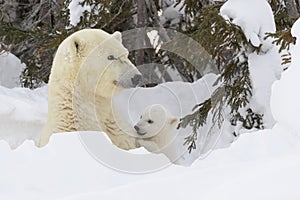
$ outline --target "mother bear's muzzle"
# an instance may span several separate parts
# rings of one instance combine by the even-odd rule
[[[131,65],[131,69],[126,72],[123,74],[118,82],[118,85],[124,88],[129,88],[136,87],[142,80],[142,75],[134,65]]]
[[[132,83],[133,87],[137,86],[141,81],[142,79],[142,75],[140,74],[135,74],[133,78],[131,78]]]

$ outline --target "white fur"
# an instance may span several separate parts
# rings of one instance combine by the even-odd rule
[[[177,131],[175,131],[179,121],[179,119],[171,115],[162,105],[158,104],[147,106],[143,112],[142,111],[141,118],[135,126],[137,131],[138,143],[141,146],[145,148],[150,152],[157,153],[162,153],[168,157],[171,162],[176,163],[180,157],[180,152],[178,152],[177,146],[175,141]]]
[[[58,49],[54,59],[49,82],[49,107],[48,120],[40,139],[39,146],[44,146],[48,143],[50,136],[54,133],[78,131],[105,131],[115,145],[123,149],[129,149],[136,148],[136,139],[127,134],[133,133],[132,128],[122,119],[116,119],[117,114],[113,112],[112,103],[112,97],[126,87],[132,87],[132,78],[136,75],[140,74],[136,68],[128,59],[128,50],[121,44],[121,35],[118,31],[111,35],[101,30],[93,29],[86,29],[74,33],[62,42]],[[111,54],[115,59],[107,59]]]

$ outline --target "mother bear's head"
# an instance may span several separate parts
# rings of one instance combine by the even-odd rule
[[[90,90],[90,92],[96,92],[97,89],[100,93],[96,95],[104,96],[111,95],[112,91],[116,92],[123,88],[135,87],[141,79],[141,74],[128,58],[128,51],[122,44],[121,32],[117,32],[110,34],[98,29],[84,29],[73,34],[63,41],[59,47],[53,62],[53,66],[50,77],[50,82],[57,81],[65,83],[64,85],[69,86],[76,90],[76,88],[79,89]]]

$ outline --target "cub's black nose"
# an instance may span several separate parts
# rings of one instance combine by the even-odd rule
[[[131,79],[133,86],[137,86],[141,81],[142,80],[142,76],[140,74],[136,74],[136,75],[133,76],[135,77],[131,78]]]
[[[139,127],[135,125],[134,128],[137,132],[141,129]]]

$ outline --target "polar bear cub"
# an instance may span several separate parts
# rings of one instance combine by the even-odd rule
[[[177,148],[176,141],[176,137],[177,133],[176,128],[179,122],[179,119],[175,117],[160,104],[155,104],[146,107],[142,113],[138,122],[134,127],[136,131],[137,135],[137,143],[146,149],[150,152],[155,153],[162,153],[167,156],[170,161],[177,164],[179,163],[177,162],[181,155]]]

